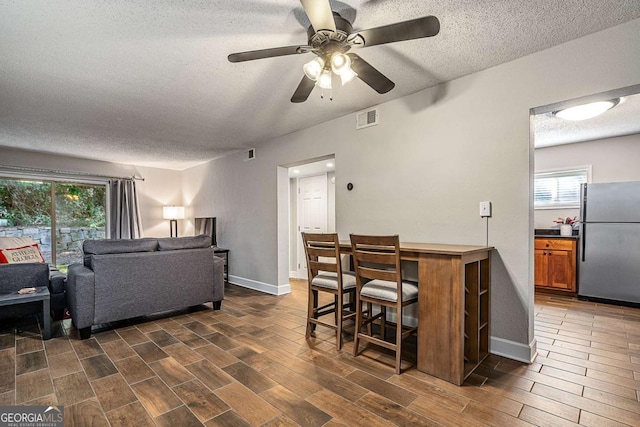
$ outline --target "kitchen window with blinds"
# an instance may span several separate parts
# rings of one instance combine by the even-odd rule
[[[534,174],[534,209],[580,208],[580,188],[581,184],[590,182],[590,166],[577,168],[539,172]]]

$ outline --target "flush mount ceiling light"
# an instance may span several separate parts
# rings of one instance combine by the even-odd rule
[[[615,106],[620,102],[620,98],[616,98],[616,99],[604,101],[599,101],[568,108],[553,112],[555,116],[565,120],[578,121],[589,119],[602,114]]]

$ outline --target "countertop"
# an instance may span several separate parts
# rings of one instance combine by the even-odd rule
[[[575,240],[579,239],[579,230],[575,229],[573,231],[573,235],[569,236],[560,236],[560,229],[535,229],[534,234],[535,237],[547,238],[568,239],[573,239]]]

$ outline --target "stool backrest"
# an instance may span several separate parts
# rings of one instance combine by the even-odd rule
[[[318,275],[320,271],[331,272],[337,273],[338,279],[341,283],[342,271],[340,259],[340,255],[339,242],[337,233],[311,233],[303,232],[302,236],[307,262],[308,275],[310,284],[313,277]]]
[[[360,287],[369,280],[376,279],[398,283],[398,289],[401,289],[402,280],[399,235],[383,236],[359,235],[351,234],[352,253],[354,265],[358,286]]]

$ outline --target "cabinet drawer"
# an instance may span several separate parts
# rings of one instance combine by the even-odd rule
[[[535,249],[545,249],[568,250],[572,250],[574,246],[575,240],[567,239],[555,239],[539,238],[535,238]]]

